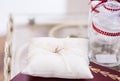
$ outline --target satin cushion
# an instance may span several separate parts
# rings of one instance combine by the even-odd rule
[[[36,38],[32,40],[31,41],[29,45],[28,58],[27,56],[28,63],[23,71],[24,74],[28,74],[33,76],[48,77],[66,78],[71,79],[84,79],[93,78],[93,76],[89,68],[88,51],[88,41],[87,39],[79,38],[54,38],[45,37],[41,38]]]

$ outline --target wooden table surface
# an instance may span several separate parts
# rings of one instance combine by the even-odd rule
[[[4,48],[5,36],[4,37],[0,37],[0,81],[3,81],[3,72],[4,66],[3,68],[4,64]]]

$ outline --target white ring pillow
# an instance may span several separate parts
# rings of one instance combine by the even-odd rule
[[[57,38],[45,37],[41,37],[39,38],[35,38],[31,40],[29,45],[27,59],[28,63],[25,68],[22,72],[23,73],[28,74],[33,76],[46,77],[55,77],[60,78],[77,79],[88,79],[93,78],[93,76],[89,68],[88,51],[88,39],[80,38]]]

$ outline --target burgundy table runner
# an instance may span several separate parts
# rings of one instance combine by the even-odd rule
[[[67,79],[53,78],[49,78],[37,77],[24,74],[20,73],[10,81],[120,81],[120,72],[118,72],[114,70],[101,66],[97,64],[91,62],[90,65],[91,70],[94,76],[94,78],[92,79]]]

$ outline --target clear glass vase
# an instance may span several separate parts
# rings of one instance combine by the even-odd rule
[[[91,61],[95,62],[96,63],[100,64],[104,66],[111,67],[118,66],[120,63],[120,13],[119,15],[120,11],[120,3],[117,1],[112,0],[114,1],[109,1],[101,3],[99,2],[101,1],[93,1],[92,6],[95,7],[96,7],[93,12],[92,10],[90,17],[89,30],[90,47],[90,57]],[[98,4],[100,5],[97,5]],[[97,11],[99,12],[96,12]]]
[[[120,64],[120,36],[118,36],[118,33],[107,33],[103,30],[99,29],[100,24],[99,26],[98,24],[94,22],[95,23],[92,23],[90,30],[89,34],[90,32],[90,57],[92,61],[108,67],[111,67],[116,66]]]

